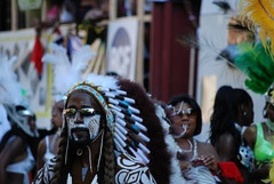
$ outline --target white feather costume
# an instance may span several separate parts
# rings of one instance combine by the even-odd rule
[[[16,57],[13,57],[9,59],[7,55],[1,51],[0,56],[0,131],[0,140],[1,140],[3,136],[7,131],[11,129],[11,126],[7,118],[7,113],[3,105],[3,104],[10,105],[18,105],[23,99],[21,93],[21,88],[19,82],[17,81],[17,77],[15,73],[14,72],[13,67],[14,63],[15,65]]]
[[[53,65],[54,80],[53,82],[54,90],[53,95],[54,95],[56,99],[55,98],[56,101],[60,100],[71,87],[78,82],[83,80],[82,75],[83,70],[86,68],[89,62],[96,54],[96,52],[92,51],[90,46],[88,45],[82,47],[78,50],[72,53],[72,59],[70,60],[64,47],[56,44],[57,43],[51,43],[49,47],[50,52],[44,55],[42,59],[43,62],[50,63]]]

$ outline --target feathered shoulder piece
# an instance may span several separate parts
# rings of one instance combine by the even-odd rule
[[[144,155],[148,155],[149,162],[149,166],[151,169],[152,174],[155,178],[158,183],[165,183],[169,180],[170,172],[170,156],[167,146],[165,142],[165,136],[164,138],[165,133],[160,121],[156,113],[155,107],[151,100],[145,92],[143,88],[136,83],[131,82],[127,80],[121,80],[119,84],[121,85],[121,89],[124,89],[131,98],[135,99],[135,108],[139,109],[139,116],[141,121],[140,122],[146,129],[139,129],[140,133],[144,134],[149,138],[149,142],[145,143],[144,141],[139,142],[139,144],[143,142],[148,148],[149,152],[145,151],[140,146],[140,150],[146,154]],[[139,138],[134,140],[141,139]],[[158,161],[161,160],[161,162]]]
[[[89,75],[89,76],[86,82],[79,84],[72,89],[80,89],[85,90],[94,96],[103,107],[107,116],[107,127],[113,132],[113,136],[116,156],[123,154],[129,155],[140,162],[149,167],[153,176],[158,183],[169,183],[170,169],[170,157],[164,137],[164,132],[159,119],[156,114],[154,105],[144,89],[138,84],[128,80],[120,79],[109,76]]]
[[[266,92],[273,82],[274,80],[274,63],[273,58],[267,49],[265,49],[262,43],[263,42],[258,42],[254,45],[250,43],[245,43],[239,44],[237,50],[238,50],[237,55],[234,60],[236,67],[237,67],[246,74],[248,78],[245,80],[245,84],[248,88],[256,93],[263,94]]]
[[[4,53],[0,51],[0,104],[12,104],[17,105],[21,102],[23,101],[23,97],[21,93],[21,86],[17,79],[17,77],[14,71],[13,66],[17,58],[14,56],[10,58]]]
[[[247,0],[243,1],[243,8],[241,13],[243,17],[248,17],[258,29],[259,36],[262,41],[263,46],[269,50],[273,53],[274,53],[274,8],[273,10],[274,2],[271,0],[263,0],[265,1],[259,0]],[[270,40],[272,42],[267,42]]]
[[[77,82],[82,80],[82,73],[83,71],[87,66],[89,62],[96,54],[95,52],[91,50],[91,47],[87,45],[85,46],[80,47],[80,49],[72,53],[72,55],[71,59],[69,58],[67,54],[67,50],[62,46],[55,43],[51,43],[49,47],[50,52],[44,55],[42,59],[43,62],[49,63],[53,64],[54,79],[53,81],[54,91],[54,95],[58,96],[62,96]]]

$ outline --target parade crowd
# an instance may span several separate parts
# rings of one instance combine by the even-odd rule
[[[83,78],[81,74],[82,70],[94,55],[92,52],[86,52],[89,47],[84,46],[69,59],[62,45],[52,44],[50,47],[53,52],[45,54],[43,58],[44,62],[52,61],[54,71],[54,85],[55,93],[51,116],[51,130],[37,129],[35,114],[22,94],[22,89],[12,69],[15,59],[1,53],[2,72],[0,77],[1,95],[1,108],[0,179],[1,183],[103,183],[199,183],[203,184],[226,183],[271,183],[271,170],[274,153],[273,145],[274,141],[274,89],[271,85],[265,96],[265,106],[263,110],[265,122],[253,122],[254,115],[252,98],[246,90],[226,85],[221,86],[216,93],[210,123],[209,140],[197,140],[195,136],[200,134],[203,126],[201,109],[195,98],[183,93],[172,97],[165,103],[148,94],[142,86],[135,82],[124,78],[112,72],[101,75],[91,73]],[[61,58],[67,58],[63,61],[71,64],[60,66],[63,62],[56,62]],[[66,76],[73,74],[72,79]],[[79,53],[85,55],[79,58]],[[76,67],[75,62],[81,63]],[[65,72],[61,72],[67,66]]]
[[[267,184],[274,183],[274,83],[273,68],[263,68],[262,73],[267,74],[270,81],[263,94],[265,101],[265,105],[261,112],[254,112],[254,103],[247,89],[225,84],[218,88],[215,97],[210,118],[209,137],[204,140],[196,139],[203,129],[202,111],[199,103],[196,98],[183,91],[173,96],[165,103],[147,92],[143,86],[136,82],[127,79],[112,71],[107,71],[105,75],[92,73],[82,74],[96,54],[92,51],[90,45],[80,46],[75,50],[71,48],[70,52],[61,44],[54,42],[48,45],[49,49],[43,56],[42,60],[45,65],[51,63],[53,71],[53,90],[51,108],[50,129],[42,129],[37,126],[37,116],[28,101],[13,69],[16,59],[1,51],[0,58],[0,183],[7,184],[97,184],[125,184],[129,183],[136,184]],[[259,76],[254,76],[257,70],[249,66],[248,70],[254,77],[245,83],[252,91],[254,87],[262,89],[260,82],[266,82]],[[71,22],[75,13],[71,4],[67,4],[61,8],[64,21]],[[265,50],[262,44],[253,44],[261,49],[256,51],[258,55],[262,52],[263,60],[270,59],[273,63],[273,56]],[[47,18],[53,22],[59,15],[57,6],[52,6]],[[86,14],[87,18],[101,17],[102,12],[93,10]],[[254,122],[254,113],[263,113],[264,119],[260,122]],[[241,57],[234,57],[235,62]],[[240,56],[252,53],[249,51]],[[250,56],[250,60],[255,59]]]

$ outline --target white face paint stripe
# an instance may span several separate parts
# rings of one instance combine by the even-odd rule
[[[91,118],[89,117],[84,117],[84,123],[89,129],[90,134],[90,138],[91,140],[95,138],[98,135],[100,127],[100,122],[101,116],[96,114],[97,115],[92,116]]]
[[[176,139],[180,138],[184,136],[187,130],[188,126],[189,125],[184,124],[182,125],[183,131],[178,135],[171,135]]]
[[[77,128],[81,128],[89,130],[88,131],[90,136],[90,140],[93,140],[98,134],[100,129],[100,125],[101,115],[97,114],[94,115],[89,117],[84,117],[83,120],[83,124],[74,123],[76,122],[76,118],[67,118],[68,122],[68,133],[71,140],[72,138],[72,130]]]
[[[180,104],[179,109],[178,108],[177,112],[175,112],[177,115],[182,111],[184,103],[184,102],[183,100]]]

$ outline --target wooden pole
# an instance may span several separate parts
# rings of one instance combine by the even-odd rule
[[[117,17],[117,0],[109,0],[109,20],[111,21],[116,19]]]
[[[136,72],[136,80],[139,84],[143,85],[144,77],[143,79],[144,71],[144,34],[144,0],[138,0],[137,9],[138,27],[138,35],[137,40],[138,38],[137,47],[137,55]]]
[[[46,21],[47,7],[48,9],[47,5],[48,6],[46,1],[44,0],[42,1],[41,10],[41,21],[44,22]]]
[[[18,29],[17,15],[18,13],[17,14],[18,10],[17,6],[17,2],[16,0],[12,0],[11,3],[11,30],[14,31]]]

